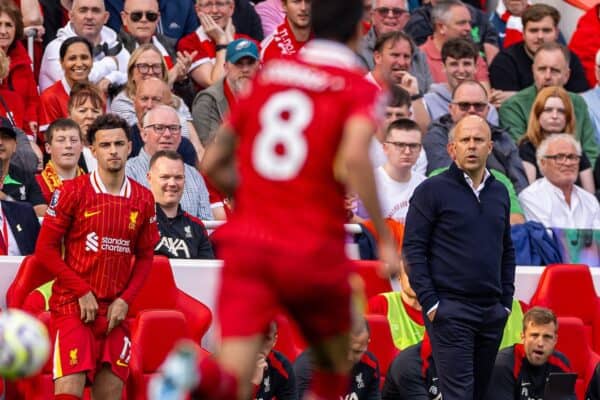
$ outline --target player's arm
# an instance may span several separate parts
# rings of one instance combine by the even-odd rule
[[[232,195],[237,187],[238,183],[238,176],[234,161],[235,161],[234,155],[237,142],[236,136],[230,125],[225,122],[217,133],[215,139],[206,149],[201,165],[201,171],[203,175],[208,177],[213,185],[222,193],[228,197]]]
[[[359,114],[349,118],[346,123],[340,149],[340,155],[347,174],[346,179],[349,186],[360,198],[370,217],[379,236],[379,244],[378,248],[381,259],[388,273],[398,273],[400,265],[396,247],[392,237],[383,219],[377,195],[372,165],[368,153],[369,145],[375,131],[375,127],[370,119],[365,116]]]

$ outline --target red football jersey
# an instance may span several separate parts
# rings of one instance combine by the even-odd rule
[[[347,121],[353,116],[364,116],[372,122],[374,130],[379,121],[381,112],[379,90],[365,79],[353,52],[345,46],[327,41],[315,40],[308,43],[296,58],[272,60],[259,72],[248,95],[242,98],[229,117],[229,124],[239,136],[237,155],[241,183],[235,195],[235,207],[230,223],[223,228],[222,234],[236,235],[247,240],[270,240],[279,245],[310,250],[321,249],[331,241],[335,242],[339,251],[343,253],[345,211],[344,206],[344,185],[334,177],[334,163]]]
[[[63,188],[55,190],[43,223],[45,227],[64,234],[64,261],[81,278],[87,282],[101,307],[99,313],[103,313],[102,304],[107,305],[124,292],[132,276],[132,256],[149,252],[152,254],[154,246],[158,240],[154,200],[150,191],[127,177],[119,195],[112,195],[107,192],[96,171],[65,182]],[[63,285],[59,275],[53,286],[53,291],[50,301],[50,310],[60,314],[79,314],[78,297],[73,291]]]

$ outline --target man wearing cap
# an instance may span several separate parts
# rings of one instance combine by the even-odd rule
[[[17,132],[8,119],[0,116],[0,200],[17,201],[30,203],[33,207],[37,216],[43,216],[47,207],[40,188],[33,175],[28,173],[17,166],[11,163],[11,158],[15,154],[17,145]]]
[[[206,89],[197,94],[192,107],[193,124],[204,147],[210,142],[221,123],[224,115],[236,102],[236,98],[244,90],[255,75],[259,68],[259,52],[255,43],[247,39],[239,39],[232,42],[226,48],[225,77]]]

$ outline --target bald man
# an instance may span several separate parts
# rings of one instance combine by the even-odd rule
[[[508,193],[504,185],[495,179],[486,168],[486,161],[492,149],[490,126],[479,115],[468,115],[459,121],[449,134],[448,152],[454,161],[447,171],[426,180],[414,190],[406,219],[403,252],[407,262],[410,283],[422,307],[427,332],[431,340],[433,355],[439,373],[439,384],[445,400],[484,399],[505,323],[510,313],[514,291],[515,257],[510,234],[510,210]]]

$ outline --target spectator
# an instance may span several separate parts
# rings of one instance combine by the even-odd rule
[[[433,122],[423,140],[423,145],[427,155],[428,163],[427,174],[438,168],[446,167],[452,164],[452,160],[447,150],[449,133],[455,124],[467,115],[477,115],[483,118],[487,117],[489,108],[487,94],[484,87],[478,81],[464,81],[457,86],[454,91],[452,101],[449,108],[449,112]],[[493,145],[491,153],[487,159],[487,167],[497,170],[508,176],[516,189],[517,193],[524,189],[527,185],[527,179],[515,144],[506,130],[488,123],[491,130]]]
[[[281,0],[284,6],[286,17],[283,23],[277,27],[274,33],[266,37],[261,44],[261,60],[263,63],[272,59],[277,58],[291,56],[297,53],[312,36],[310,21],[310,14],[311,0]]]
[[[39,81],[40,89],[44,90],[60,79],[62,74],[58,56],[61,45],[67,38],[74,36],[80,36],[88,40],[93,47],[94,64],[88,78],[99,87],[103,92],[107,94],[109,84],[124,84],[126,80],[126,70],[129,53],[118,40],[117,33],[104,25],[108,18],[108,13],[105,9],[103,0],[74,0],[73,5],[69,14],[70,20],[67,25],[58,31],[57,36],[46,48],[43,57]]]
[[[360,43],[358,53],[362,62],[368,70],[373,70],[375,64],[374,57],[375,48],[379,37],[390,32],[397,32],[402,31],[408,18],[408,13],[405,0],[373,0],[372,4],[371,15],[373,24]],[[412,62],[406,64],[410,65],[410,73],[418,79],[418,86],[423,93],[427,91],[431,83],[431,75],[424,54],[410,42]]]
[[[380,375],[378,362],[374,354],[368,351],[368,345],[370,341],[370,332],[369,327],[366,321],[362,320],[355,327],[350,336],[350,348],[348,357],[353,366],[350,375],[350,387],[347,394],[343,397],[344,399],[371,400],[380,398]],[[298,390],[298,399],[302,399],[305,392],[307,392],[313,371],[311,360],[313,350],[309,349],[299,355],[294,364],[294,370],[296,375]]]
[[[571,134],[553,134],[544,139],[538,147],[536,154],[537,163],[543,176],[518,195],[525,212],[526,219],[537,221],[547,227],[586,229],[600,229],[600,206],[596,197],[575,184],[578,175],[581,156],[581,146]]]
[[[40,126],[39,130],[43,133],[54,120],[67,117],[68,113],[68,102],[71,89],[75,83],[87,82],[93,64],[92,47],[86,39],[78,36],[74,36],[68,38],[61,43],[60,52],[60,62],[64,76],[59,80],[42,92],[40,99],[41,104],[40,121]]]
[[[581,94],[581,96],[584,100],[587,106],[591,122],[592,122],[594,130],[597,143],[600,143],[600,87],[598,84],[594,84],[594,87],[587,91]],[[598,76],[600,76],[600,49],[596,52],[594,73]]]
[[[495,12],[490,16],[490,20],[498,33],[498,44],[500,49],[506,48],[523,40],[523,26],[521,17],[523,13],[528,6],[529,0],[502,0],[498,2]]]
[[[0,222],[4,228],[0,234],[0,255],[17,256],[33,255],[40,228],[40,223],[38,217],[33,209],[31,204],[24,202],[19,202],[0,200]]]
[[[72,179],[85,173],[78,165],[83,149],[83,139],[82,132],[78,124],[71,119],[60,118],[53,122],[48,128],[45,133],[45,142],[46,152],[50,155],[50,159],[41,173],[36,176],[36,180],[40,188],[46,204],[49,204],[52,196],[55,190],[63,187],[63,181]]]
[[[532,67],[534,61],[533,56],[544,43],[557,43],[559,32],[558,26],[560,19],[560,14],[557,9],[547,4],[539,3],[527,8],[522,15],[523,29],[523,41],[513,45],[501,51],[490,66],[490,79],[494,90],[492,102],[497,105],[501,104],[517,92],[531,86],[534,81],[534,73]],[[567,59],[571,73],[564,85],[567,90],[578,93],[588,89],[582,65],[577,56],[569,51],[565,50],[569,55]]]
[[[256,4],[255,9],[261,20],[263,33],[266,37],[274,33],[279,25],[285,21],[285,12],[282,0],[265,0]]]
[[[446,41],[442,47],[441,55],[444,72],[446,76],[446,82],[442,83],[436,83],[431,86],[429,92],[424,95],[424,103],[431,120],[435,120],[447,113],[452,99],[452,94],[456,87],[462,82],[475,79],[476,68],[476,64],[478,57],[477,50],[471,41],[463,38],[456,38]],[[489,105],[489,111],[486,119],[493,125],[498,125],[498,114],[496,109],[491,105]]]
[[[8,72],[8,76],[2,78],[0,89],[9,90],[19,93],[23,98],[25,110],[22,127],[28,135],[33,135],[37,134],[38,126],[38,121],[39,97],[37,89],[37,84],[31,68],[32,62],[27,53],[27,51],[21,42],[23,35],[23,18],[20,11],[11,0],[0,2],[0,29],[3,30],[0,41],[0,48],[10,60],[10,64]]]
[[[576,122],[572,103],[567,92],[562,87],[550,86],[539,91],[532,107],[526,133],[520,140],[519,149],[520,156],[523,161],[529,184],[542,177],[540,170],[536,161],[536,149],[546,137],[558,133],[566,133],[574,135]],[[583,153],[579,163],[579,172],[577,183],[590,193],[594,194],[595,190],[591,163]]]
[[[590,8],[580,17],[576,28],[571,37],[569,47],[579,58],[583,66],[588,84],[590,88],[595,87],[598,82],[596,68],[596,54],[598,49],[600,49],[600,37],[597,32],[600,32],[600,4],[596,4]]]
[[[429,68],[431,72],[433,82],[438,83],[446,82],[446,76],[443,69],[442,57],[441,52],[443,45],[447,40],[459,37],[469,39],[471,31],[471,15],[466,5],[459,0],[449,0],[438,3],[432,10],[432,21],[434,29],[432,35],[419,47],[426,56]],[[489,77],[487,69],[487,64],[483,58],[478,57],[476,61],[476,70],[475,75],[477,80],[489,87]]]
[[[554,42],[549,42],[541,45],[536,52],[532,67],[534,80],[534,84],[522,90],[504,102],[499,111],[500,125],[508,130],[513,139],[517,141],[527,129],[528,121],[533,104],[539,90],[548,86],[559,86],[564,87],[570,75],[569,62],[569,53],[565,47]],[[583,150],[590,161],[594,163],[598,155],[598,146],[585,102],[580,96],[569,92],[569,96],[573,104],[575,115],[575,138],[581,143]]]
[[[160,254],[172,258],[195,259],[213,259],[214,256],[207,232],[202,221],[182,210],[180,203],[185,184],[184,162],[180,155],[176,152],[168,150],[159,150],[150,158],[147,179],[156,203],[157,221],[160,237],[160,241],[155,247],[155,254]]]
[[[238,33],[246,35],[258,42],[262,41],[265,37],[262,28],[260,17],[255,10],[254,2],[247,0],[234,0],[234,12],[232,16],[232,20],[236,30]]]
[[[550,373],[563,372],[572,372],[566,356],[556,350],[558,323],[554,314],[551,310],[540,307],[533,307],[525,313],[523,321],[523,343],[516,344],[499,352],[494,367],[492,378],[486,398],[492,400],[543,399],[546,381]],[[572,400],[576,398],[572,392]]]
[[[471,16],[471,38],[477,46],[480,53],[484,55],[488,64],[491,63],[498,51],[498,37],[495,29],[488,19],[487,15],[483,11],[469,4],[465,4]],[[405,30],[413,39],[418,46],[424,44],[433,33],[434,27],[432,21],[432,8],[438,4],[441,0],[433,0],[423,5],[412,12],[409,20],[406,25]]]
[[[0,86],[0,115],[11,120],[14,126],[22,130],[24,129],[25,107],[24,99],[21,93],[16,92],[12,89]],[[9,70],[10,60],[1,49],[0,51],[0,80],[6,79],[9,74]],[[34,141],[34,136],[27,136]],[[1,17],[0,15],[0,30],[1,28]]]
[[[224,77],[225,51],[229,43],[236,39],[250,37],[236,33],[232,18],[234,7],[233,0],[197,0],[196,11],[202,25],[194,32],[182,38],[177,45],[178,51],[191,53],[197,50],[197,53],[193,59],[189,73],[195,83],[201,88],[206,88]]]
[[[234,105],[238,96],[245,91],[248,85],[259,70],[258,49],[254,42],[247,39],[238,39],[227,45],[225,69],[225,77],[201,92],[195,98],[192,110],[194,117],[193,121],[200,141],[206,147],[214,138],[217,128],[221,125],[224,116]]]
[[[42,194],[40,188],[32,174],[26,172],[10,161],[15,153],[17,141],[17,132],[8,119],[0,117],[0,182],[2,182],[0,194],[0,200],[17,201],[22,201],[31,204],[37,216],[43,216],[47,208]]]
[[[140,151],[139,155],[128,160],[126,166],[126,175],[147,187],[149,186],[146,177],[149,167],[150,158],[159,150],[176,150],[181,143],[181,127],[178,115],[172,107],[160,104],[146,112],[141,122],[143,123],[141,133],[144,146]],[[186,184],[181,202],[182,209],[197,218],[204,220],[212,219],[207,188],[202,177],[196,169],[186,164],[185,169],[185,180]]]

